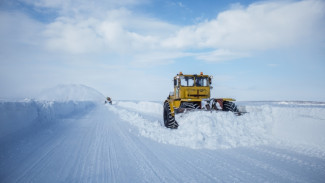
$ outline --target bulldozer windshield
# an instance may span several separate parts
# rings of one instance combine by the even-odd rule
[[[208,78],[206,77],[196,77],[195,80],[196,86],[208,86]]]
[[[194,77],[188,76],[182,76],[181,78],[180,76],[181,86],[194,86]]]
[[[196,76],[181,76],[180,79],[180,85],[183,86],[191,87],[194,86],[209,86],[209,79],[208,77]]]

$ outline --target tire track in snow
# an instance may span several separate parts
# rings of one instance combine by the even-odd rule
[[[91,138],[94,133],[94,129],[95,129],[97,124],[95,122],[94,125],[87,125],[87,127],[79,126],[79,128],[75,129],[75,134],[79,140],[73,141],[77,142],[77,145],[73,145],[79,150],[75,150],[73,154],[77,156],[71,160],[71,164],[74,164],[74,170],[73,168],[69,178],[69,181],[75,181],[79,182],[86,179],[83,177],[88,175],[87,169],[93,162],[88,159],[93,149],[91,146],[93,143],[88,139],[93,139]],[[85,120],[84,122],[83,120],[81,125],[85,125]],[[80,134],[83,133],[82,135]]]
[[[222,178],[221,182],[241,182],[249,180],[254,180],[258,182],[262,182],[268,180],[261,177],[255,176],[255,174],[246,171],[244,170],[248,167],[247,166],[246,164],[239,163],[239,161],[235,159],[231,156],[229,156],[228,151],[230,150],[223,150],[213,151],[207,150],[209,151],[204,151],[199,153],[201,157],[206,157],[207,164],[208,164],[212,167],[207,169],[211,169],[218,173]]]
[[[280,152],[277,150],[272,148],[272,150],[268,150],[271,148],[269,147],[263,147],[265,148],[257,147],[252,148],[257,152],[261,154],[268,155],[266,156],[273,157],[279,159],[280,159],[286,162],[291,163],[298,165],[302,167],[309,167],[321,170],[324,170],[325,168],[325,161],[324,159],[322,164],[320,164],[313,162],[303,160],[306,158],[302,158],[298,159],[299,158],[294,157],[292,152],[290,153],[283,150]],[[319,162],[319,159],[318,160]]]
[[[36,149],[29,154],[28,160],[23,163],[23,166],[19,167],[18,172],[15,170],[15,174],[19,173],[20,176],[16,179],[18,182],[33,181],[45,181],[46,177],[38,172],[42,172],[50,176],[52,169],[53,171],[53,175],[68,182],[81,182],[85,181],[92,182],[117,182],[116,180],[115,171],[118,166],[114,157],[114,148],[109,149],[111,145],[109,140],[111,135],[108,127],[105,123],[101,121],[101,116],[97,119],[90,119],[97,115],[93,113],[90,117],[76,121],[73,119],[73,124],[66,126],[68,129],[61,133],[56,132],[52,136],[48,137],[44,140],[36,141],[38,144],[33,144]],[[34,142],[33,138],[31,141]]]
[[[135,160],[137,164],[137,167],[140,168],[141,177],[144,178],[144,182],[169,182],[165,180],[164,179],[164,178],[160,176],[160,174],[156,167],[152,165],[151,161],[147,158],[147,155],[143,153],[146,152],[150,152],[150,150],[148,151],[144,151],[143,148],[145,148],[146,147],[142,144],[141,144],[138,138],[134,136],[131,139],[130,133],[126,132],[125,129],[127,128],[121,128],[121,123],[118,127],[119,133],[125,141],[123,141],[128,143],[125,143],[126,147],[131,154],[133,160]],[[141,146],[142,149],[140,149]]]
[[[116,158],[112,158],[117,155],[112,147],[114,147],[112,139],[114,134],[113,133],[114,129],[110,128],[112,126],[108,124],[109,120],[106,115],[102,114],[106,111],[102,109],[98,109],[95,114],[93,114],[91,119],[86,126],[86,133],[82,135],[79,146],[78,144],[79,150],[75,153],[80,152],[87,152],[80,156],[75,160],[77,169],[76,168],[73,174],[73,177],[79,178],[78,181],[84,181],[85,179],[89,182],[116,182],[116,167],[118,167],[116,160]]]
[[[263,154],[256,154],[255,150],[251,148],[250,149],[246,148],[243,148],[239,150],[241,151],[230,151],[230,155],[234,158],[238,160],[241,164],[245,164],[249,167],[256,167],[264,171],[269,174],[269,173],[272,175],[267,176],[267,177],[269,181],[271,176],[272,177],[272,181],[281,182],[309,182],[300,178],[303,178],[297,175],[299,175],[300,174],[295,172],[288,168],[287,169],[288,164],[283,164],[283,166],[279,166],[273,163],[274,162],[278,163],[279,162],[283,161],[283,159],[277,159],[275,162],[274,156],[270,157],[265,157],[265,155]]]
[[[211,182],[220,182],[217,177],[210,173],[205,169],[205,167],[200,166],[192,161],[196,159],[202,160],[199,158],[194,157],[197,156],[194,154],[192,158],[185,158],[179,154],[174,154],[173,159],[174,161],[178,160],[178,163],[176,164],[181,164],[180,168],[181,167],[186,167],[188,172],[190,169],[194,175],[193,176],[192,174],[193,178],[198,177],[200,177],[200,180],[196,180],[194,181]]]
[[[278,162],[278,167],[288,167],[282,169],[290,169],[293,174],[298,175],[300,180],[304,180],[306,182],[320,182],[325,179],[325,160],[313,157],[309,157],[287,149],[278,149],[271,147],[254,147],[256,148],[251,148],[259,155],[258,158],[262,155],[268,159],[271,159],[270,164],[274,164],[274,162]]]
[[[25,169],[19,177],[17,177],[16,182],[25,182],[25,181],[29,182],[33,182],[33,180],[37,175],[37,170],[39,170],[43,169],[48,166],[48,165],[51,161],[55,153],[55,149],[59,146],[61,142],[57,142],[59,143],[53,145],[48,148],[43,148],[47,150],[46,151],[41,153],[38,153],[40,156],[30,164],[30,166],[25,168]]]
[[[50,165],[56,150],[56,149],[62,145],[62,141],[68,137],[58,133],[62,129],[60,125],[54,127],[50,126],[52,130],[39,131],[35,133],[29,133],[29,135],[25,136],[23,141],[17,139],[13,142],[13,146],[7,150],[17,156],[13,158],[6,159],[10,167],[10,162],[16,165],[18,160],[20,166],[11,168],[8,169],[9,174],[2,180],[5,182],[25,182],[25,180],[32,181],[39,176],[38,172],[46,168]],[[22,141],[17,144],[16,141]]]

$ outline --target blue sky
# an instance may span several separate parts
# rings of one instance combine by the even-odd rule
[[[56,1],[46,0],[23,0],[17,1],[1,0],[0,5],[0,88],[0,98],[36,97],[43,90],[61,84],[83,84],[94,88],[113,99],[146,100],[164,100],[172,89],[172,77],[180,71],[184,73],[205,73],[214,76],[213,88],[213,97],[233,97],[240,101],[251,100],[302,100],[325,101],[325,0],[281,1],[211,1],[125,0],[118,1],[108,0],[91,1],[60,0]]]

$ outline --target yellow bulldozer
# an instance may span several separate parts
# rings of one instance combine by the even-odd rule
[[[212,76],[206,75],[205,76],[202,72],[199,74],[188,75],[181,72],[174,77],[174,91],[170,93],[164,103],[164,110],[163,114],[164,120],[164,125],[168,128],[177,129],[179,125],[175,119],[175,114],[180,113],[187,112],[185,111],[201,110],[212,111],[210,110],[221,111],[230,111],[240,116],[243,112],[238,111],[236,104],[232,102],[236,99],[228,98],[210,98],[212,86]]]

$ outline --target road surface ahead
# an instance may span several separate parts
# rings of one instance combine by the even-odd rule
[[[160,143],[140,135],[137,128],[126,121],[122,120],[118,114],[112,112],[111,107],[118,108],[113,106],[99,106],[85,114],[75,115],[65,119],[59,119],[11,134],[0,140],[0,182],[127,182],[250,182],[325,182],[325,158],[310,156],[306,153],[297,152],[292,148],[284,148],[272,146],[259,146],[212,150],[204,149],[196,149]]]

